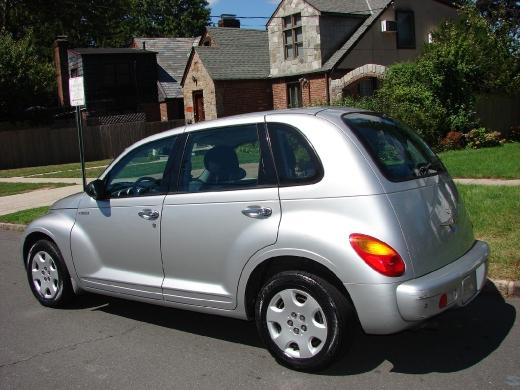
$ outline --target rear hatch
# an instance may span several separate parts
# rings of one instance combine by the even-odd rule
[[[474,242],[472,227],[457,189],[442,163],[421,138],[415,133],[398,122],[379,115],[363,113],[353,113],[344,116],[344,120],[363,145],[383,176],[382,183],[396,214],[407,245],[415,277],[421,276],[438,269],[456,260],[469,250]]]

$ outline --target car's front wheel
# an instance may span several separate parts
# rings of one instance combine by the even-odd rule
[[[271,353],[279,363],[294,369],[306,371],[317,371],[325,368],[342,354],[352,337],[352,326],[355,318],[353,308],[347,298],[334,286],[322,278],[308,273],[293,271],[288,271],[277,274],[262,287],[256,303],[256,320],[257,328],[261,337]]]
[[[27,275],[31,290],[40,303],[45,306],[54,307],[59,307],[65,305],[74,297],[74,293],[67,268],[58,247],[52,242],[47,240],[39,240],[33,245],[29,251],[26,267]]]

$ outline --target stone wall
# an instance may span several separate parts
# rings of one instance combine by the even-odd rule
[[[190,64],[183,88],[185,117],[186,121],[190,123],[194,121],[193,91],[203,91],[204,108],[206,120],[215,119],[217,118],[216,96],[215,91],[215,85],[197,53],[195,52],[192,60]]]
[[[343,92],[344,88],[364,78],[373,77],[380,79],[382,79],[386,70],[385,66],[373,64],[366,64],[355,69],[347,73],[342,77],[331,80],[330,85],[330,94],[332,102],[343,99]]]
[[[283,0],[282,3],[268,25],[269,46],[271,69],[271,76],[275,77],[291,75],[307,72],[318,69],[322,66],[319,26],[319,12],[303,0]],[[284,50],[283,27],[283,22],[282,17],[294,14],[301,13],[302,19],[303,45],[303,55],[298,58],[285,60]]]

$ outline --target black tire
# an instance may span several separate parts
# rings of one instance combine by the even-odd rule
[[[36,242],[29,251],[26,261],[26,271],[30,287],[33,294],[43,306],[52,307],[63,307],[72,300],[75,296],[71,282],[69,273],[58,247],[51,241],[43,239]],[[49,269],[45,269],[38,263],[40,279],[35,280],[33,276],[33,270],[37,261],[36,256],[43,253],[47,255],[41,255],[41,257],[52,264],[53,270]],[[42,293],[42,281],[44,277],[54,286],[55,290],[50,291],[51,287],[47,290],[49,294]],[[41,271],[46,272],[40,276]],[[55,277],[56,273],[58,278]]]
[[[257,299],[255,308],[256,324],[259,334],[270,353],[279,363],[289,368],[301,371],[313,372],[323,370],[343,354],[352,341],[355,321],[355,314],[354,309],[348,298],[335,287],[324,279],[309,273],[296,271],[286,271],[273,276],[262,288]],[[286,290],[293,291],[293,289],[305,292],[317,302],[321,308],[326,320],[325,325],[327,332],[326,340],[315,355],[307,358],[291,356],[279,347],[271,336],[266,318],[269,305],[271,301],[278,293],[282,293]],[[295,323],[295,327],[300,326],[298,335],[291,335],[296,331],[288,316],[288,330],[283,330],[276,321],[271,321],[271,325],[280,331],[289,332],[289,337],[303,336],[302,340],[306,340],[303,334],[303,326]],[[298,343],[294,348],[298,351]],[[307,345],[310,340],[302,344]],[[282,312],[286,308],[282,307]]]

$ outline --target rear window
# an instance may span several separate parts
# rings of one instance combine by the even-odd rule
[[[417,134],[402,124],[389,118],[373,114],[359,113],[354,113],[343,116],[344,121],[363,144],[387,179],[397,182],[416,179],[420,177],[432,176],[437,174],[445,169],[438,157]]]

